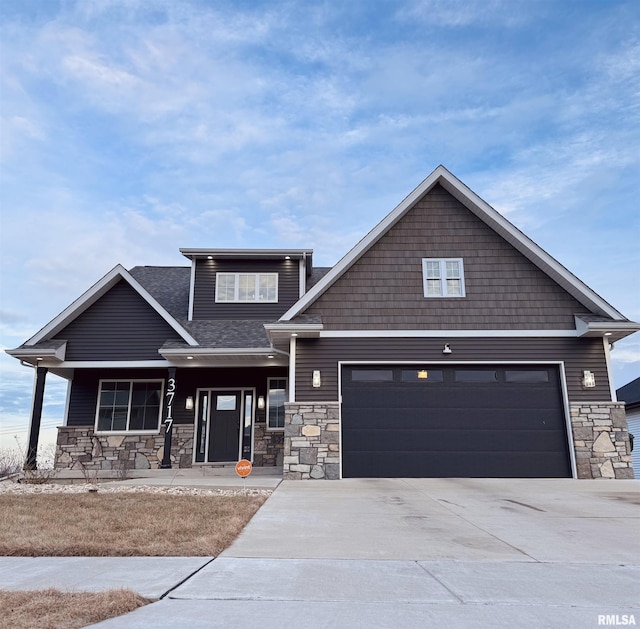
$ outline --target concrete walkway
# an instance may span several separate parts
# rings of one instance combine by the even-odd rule
[[[238,624],[258,624],[263,629],[274,629],[289,625],[311,629],[323,627],[353,627],[384,628],[441,626],[450,628],[497,627],[597,627],[615,615],[620,624],[631,617],[640,625],[640,481],[510,480],[464,479],[356,479],[333,482],[298,481],[282,482],[234,544],[217,559],[202,566],[183,564],[184,570],[198,569],[185,581],[183,570],[175,568],[175,586],[157,603],[95,626],[107,629],[154,627],[228,627]],[[138,576],[140,584],[153,579],[142,569]]]

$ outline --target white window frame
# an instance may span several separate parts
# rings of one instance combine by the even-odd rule
[[[138,379],[114,378],[112,379],[100,379],[99,382],[94,427],[94,433],[100,435],[137,434],[159,434],[164,406],[164,379]],[[99,430],[98,427],[102,389],[104,383],[114,383],[129,383],[129,395],[127,415],[127,428],[124,430]],[[132,392],[134,383],[156,383],[160,384],[160,401],[157,425],[155,429],[139,430],[129,430],[131,416],[132,398]]]
[[[422,258],[423,288],[424,298],[458,298],[465,297],[464,267],[462,258]],[[455,279],[460,279],[460,294],[448,294],[447,289],[447,285],[446,266],[447,262],[455,262],[459,265],[460,277]],[[439,265],[440,294],[435,295],[428,293],[428,285],[427,280],[432,278],[427,278],[427,263],[436,261]]]
[[[281,380],[285,382],[285,388],[284,403],[288,402],[288,389],[289,383],[287,377],[273,377],[267,379],[266,414],[266,424],[267,430],[272,431],[284,431],[284,425],[281,427],[273,427],[270,425],[269,408],[270,410],[269,397],[269,393],[272,388],[271,383],[275,381]]]
[[[278,303],[278,273],[246,273],[240,272],[236,273],[222,272],[216,272],[216,279],[215,301],[218,303]],[[253,276],[255,283],[255,299],[239,299],[240,276]],[[270,277],[275,278],[275,298],[263,300],[259,299],[260,283],[261,277]],[[234,276],[234,298],[231,300],[221,298],[219,292],[220,281],[220,276]]]

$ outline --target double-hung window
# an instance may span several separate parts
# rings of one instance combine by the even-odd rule
[[[269,303],[277,303],[278,273],[216,273],[216,302],[237,302],[250,303],[254,302]]]
[[[95,426],[96,432],[159,432],[161,416],[163,381],[159,380],[100,380]]]
[[[422,258],[424,294],[425,298],[440,297],[464,297],[465,293],[463,263],[463,259],[446,259]]]
[[[267,408],[267,427],[270,429],[284,429],[284,424],[285,405],[287,392],[287,378],[268,378],[268,385]]]

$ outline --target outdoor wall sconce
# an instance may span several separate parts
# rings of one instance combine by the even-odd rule
[[[582,386],[585,388],[592,388],[596,386],[595,375],[594,373],[588,370],[583,370]]]
[[[259,396],[257,402],[257,408],[261,410],[263,410],[265,407],[265,400],[264,396]]]
[[[445,344],[443,349],[442,352],[444,354],[451,354],[452,352],[452,350],[449,344],[447,344],[449,343]]]
[[[185,402],[185,409],[188,410],[193,410],[194,406],[194,400],[193,396],[187,396]]]
[[[321,386],[321,372],[318,370],[314,370],[312,374],[312,384],[313,388],[320,388]]]

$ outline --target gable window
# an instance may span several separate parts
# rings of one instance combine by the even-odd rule
[[[268,385],[267,408],[267,429],[284,429],[284,418],[285,404],[287,392],[287,378],[268,378]]]
[[[101,380],[99,387],[98,403],[95,428],[96,432],[159,432],[162,406],[162,395],[163,381],[125,380],[114,381],[110,380]]]
[[[424,295],[426,298],[437,297],[465,297],[463,263],[463,259],[446,259],[422,258],[423,275]]]
[[[216,302],[236,302],[251,303],[255,302],[270,303],[277,303],[278,273],[216,273]]]

